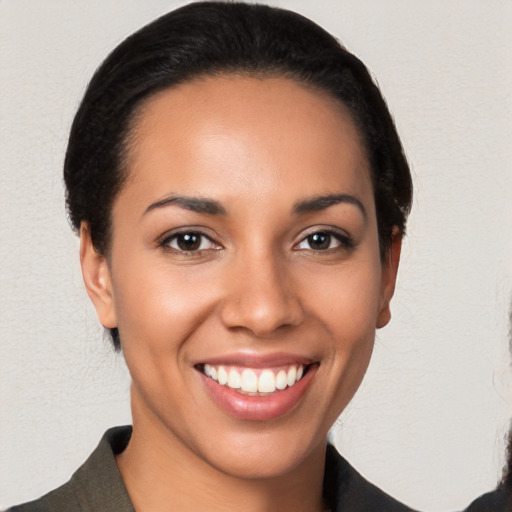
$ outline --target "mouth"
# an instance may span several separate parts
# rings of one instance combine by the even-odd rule
[[[294,386],[306,375],[311,365],[299,364],[292,364],[276,368],[254,368],[225,365],[215,365],[205,364],[198,365],[198,369],[207,377],[211,379],[220,385],[225,386],[241,394],[249,396],[267,396]]]
[[[266,421],[275,419],[288,413],[296,408],[301,402],[312,382],[320,366],[318,362],[305,361],[300,358],[290,361],[276,359],[266,360],[239,360],[235,358],[231,360],[202,362],[194,366],[199,373],[209,397],[222,410],[230,415],[242,420],[257,421]]]

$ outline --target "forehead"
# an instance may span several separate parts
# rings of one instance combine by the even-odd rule
[[[195,80],[160,92],[151,97],[140,107],[131,131],[127,163],[129,182],[143,186],[152,181],[164,188],[174,187],[178,192],[209,194],[227,194],[243,184],[253,187],[253,194],[269,192],[268,188],[293,183],[294,190],[304,195],[312,188],[311,192],[330,193],[329,189],[350,188],[350,192],[365,195],[371,187],[368,164],[360,135],[347,109],[338,101],[327,94],[306,86],[288,78],[260,78],[229,75]]]

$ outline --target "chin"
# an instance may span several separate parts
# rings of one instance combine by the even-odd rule
[[[308,466],[313,458],[321,457],[322,463],[325,452],[326,434],[319,439],[316,443],[311,437],[298,436],[296,437],[288,432],[273,432],[271,426],[266,426],[262,432],[255,436],[225,434],[226,443],[216,446],[213,452],[209,450],[210,454],[204,458],[219,471],[237,478],[242,478],[250,480],[259,479],[273,479],[290,474],[295,471],[300,471],[301,466]]]

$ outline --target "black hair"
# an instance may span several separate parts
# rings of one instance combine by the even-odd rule
[[[506,454],[506,462],[502,479],[500,484],[512,497],[512,427],[508,435],[508,438]]]
[[[506,457],[506,461],[500,486],[507,492],[511,503],[512,503],[512,424],[511,424],[507,440]],[[509,350],[512,354],[512,300],[509,307],[509,321],[508,325],[509,329],[508,334]]]
[[[90,82],[72,125],[64,166],[67,208],[72,226],[78,231],[82,221],[88,222],[94,248],[103,255],[108,253],[111,235],[111,212],[113,203],[127,176],[124,164],[132,121],[142,101],[159,91],[196,78],[231,73],[240,73],[255,76],[285,76],[328,94],[343,103],[350,113],[361,134],[370,166],[376,207],[381,258],[387,254],[395,227],[403,234],[412,199],[412,182],[409,167],[398,135],[385,101],[364,64],[347,50],[332,36],[312,21],[294,12],[265,5],[218,1],[192,3],[164,15],[127,38],[110,54],[98,69]],[[116,348],[121,343],[116,329],[111,332]]]

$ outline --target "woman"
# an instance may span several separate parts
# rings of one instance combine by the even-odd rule
[[[80,256],[84,282],[102,325],[110,331],[115,348],[122,350],[132,378],[131,399],[134,427],[109,430],[97,449],[67,484],[37,501],[11,509],[17,511],[48,510],[381,510],[410,510],[362,478],[326,441],[328,430],[358,389],[370,359],[376,329],[387,325],[407,215],[412,197],[410,174],[395,127],[383,99],[363,64],[311,21],[291,12],[258,5],[209,2],[188,5],[160,18],[124,41],[95,72],[71,129],[64,171],[69,215],[81,241]]]

